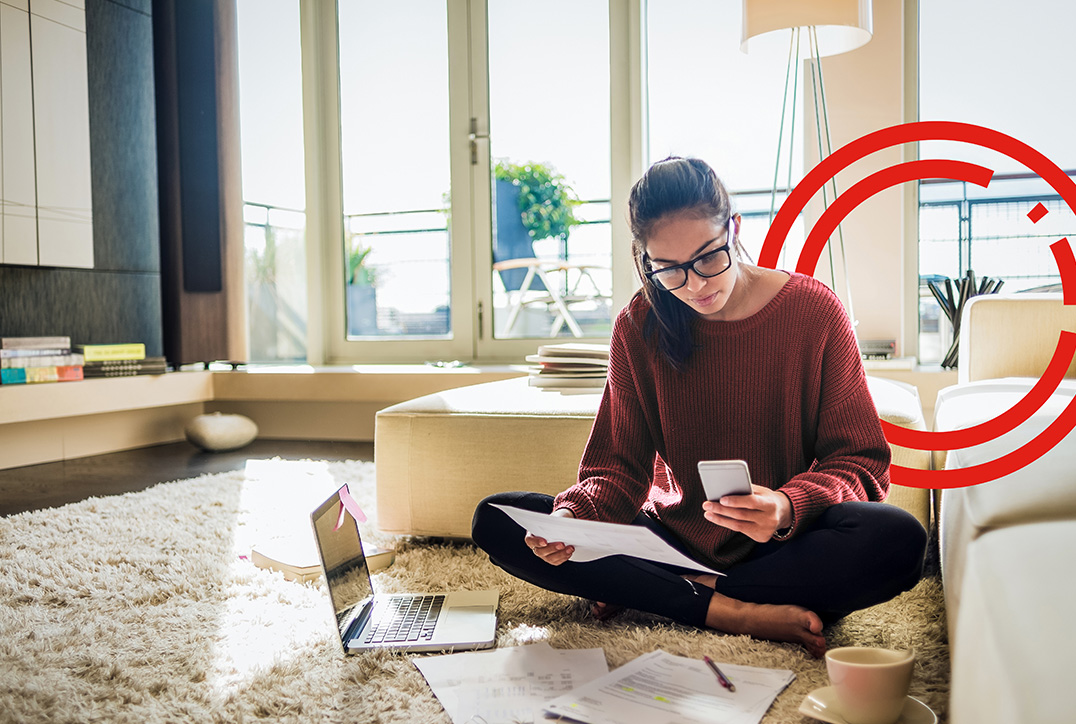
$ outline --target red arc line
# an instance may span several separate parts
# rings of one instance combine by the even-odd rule
[[[1063,297],[1063,304],[1068,305],[1076,304],[1076,259],[1066,237],[1051,244],[1050,248],[1059,270],[1062,281]]]
[[[812,275],[826,243],[836,228],[848,214],[868,198],[886,189],[904,182],[926,178],[942,178],[972,182],[986,189],[994,172],[982,166],[961,161],[942,159],[912,161],[885,168],[863,179],[836,198],[817,221],[811,231],[799,256],[796,272]]]
[[[845,145],[824,159],[793,189],[775,217],[767,234],[759,258],[759,266],[774,268],[792,225],[798,215],[817,191],[840,171],[877,150],[900,144],[925,140],[947,140],[967,143],[992,149],[1022,163],[1041,177],[1076,211],[1076,183],[1045,155],[1015,138],[991,129],[966,123],[947,121],[923,121],[894,126],[870,133]],[[897,484],[926,488],[944,488],[963,487],[999,478],[1041,457],[1076,427],[1076,397],[1042,434],[1027,444],[998,459],[968,468],[944,471],[911,469],[900,466],[891,466],[892,481]],[[1076,304],[1076,262],[1065,238],[1051,247],[1061,273],[1065,304]],[[939,433],[919,433],[932,437]],[[1061,352],[1055,351],[1055,360]]]

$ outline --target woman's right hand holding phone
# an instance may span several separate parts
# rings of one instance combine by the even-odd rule
[[[559,565],[569,560],[575,548],[560,542],[548,542],[543,538],[533,535],[528,531],[525,535],[525,543],[536,555],[550,565]],[[551,512],[551,516],[566,517],[575,517],[568,509],[560,508]]]

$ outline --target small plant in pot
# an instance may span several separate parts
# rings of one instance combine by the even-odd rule
[[[355,241],[350,246],[347,258],[347,326],[349,336],[364,336],[375,335],[379,333],[377,322],[376,271],[371,268],[369,261],[372,248]]]

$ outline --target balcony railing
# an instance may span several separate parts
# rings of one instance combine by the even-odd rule
[[[394,278],[434,280],[431,290],[412,284],[408,290],[410,308],[393,303],[390,290],[378,296],[375,331],[352,329],[353,336],[444,336],[451,332],[448,311],[450,292],[447,282],[451,263],[447,212],[441,208],[345,215],[345,244],[347,249],[370,248],[369,266],[374,276],[390,275]],[[565,260],[568,264],[586,264],[610,270],[611,258],[608,227],[610,203],[608,199],[584,200],[575,211],[581,221],[566,240],[541,240],[534,242],[534,250],[537,257]],[[590,316],[582,309],[578,321],[588,334],[607,334],[612,319],[607,309]],[[506,293],[494,287],[494,320],[507,314],[509,303]],[[611,297],[612,278],[610,272],[593,274],[602,296]],[[565,295],[573,282],[566,274],[560,281]],[[521,327],[518,336],[544,336],[540,333]],[[418,303],[423,309],[416,309],[414,297],[425,293],[428,301]],[[415,244],[422,244],[423,254],[415,254]],[[533,324],[533,329],[542,329],[543,321]],[[554,319],[555,312],[549,312],[549,323]]]
[[[961,278],[971,269],[979,279],[985,276],[1004,280],[1003,293],[1059,289],[1060,278],[1050,245],[1062,238],[1076,238],[1076,216],[1058,194],[1045,192],[1040,178],[1031,174],[995,174],[988,190],[963,182],[935,180],[921,182],[919,222],[920,318],[920,361],[926,364],[939,361],[950,341],[951,330],[927,286],[927,280],[938,277]],[[1027,215],[1041,202],[1047,213],[1036,222]],[[1067,171],[1070,177],[1076,176],[1076,171]]]
[[[245,273],[247,282],[249,351],[251,361],[297,361],[306,357],[305,213],[299,210],[250,202],[244,204],[245,234]],[[345,219],[346,249],[357,243],[376,246],[379,252],[371,257],[372,271],[400,278],[421,278],[423,267],[439,266],[447,280],[450,261],[446,212],[440,209],[347,215]],[[535,243],[536,254],[564,259],[569,263],[610,267],[609,232],[609,199],[585,200],[576,211],[581,223],[566,241],[543,240]],[[373,336],[352,325],[352,336],[432,337],[447,336],[451,331],[446,289],[444,303],[431,303],[426,310],[402,309],[383,294],[377,302]],[[578,321],[589,334],[606,334],[611,321],[608,309],[592,319],[585,309],[578,312]],[[494,314],[507,314],[508,302],[504,293],[495,291]],[[594,274],[603,295],[611,296],[611,274]],[[423,242],[434,253],[415,256],[406,247]],[[397,256],[385,251],[394,249],[402,250]]]
[[[250,202],[244,204],[244,257],[247,298],[248,356],[254,362],[301,361],[306,359],[306,333],[307,327],[306,304],[305,213],[297,210]]]

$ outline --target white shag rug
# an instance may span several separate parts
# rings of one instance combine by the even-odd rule
[[[794,670],[798,676],[762,720],[767,724],[808,723],[796,709],[809,690],[828,684],[823,663],[807,656],[800,647],[691,629],[648,615],[628,611],[608,623],[595,623],[581,600],[546,592],[507,576],[470,544],[385,536],[374,528],[374,465],[367,462],[251,461],[246,470],[162,484],[148,490],[0,518],[0,722],[239,722],[450,722],[408,655],[380,651],[346,658],[341,651],[323,583],[299,584],[254,566],[247,558],[252,542],[288,530],[309,531],[308,513],[345,481],[371,520],[361,528],[365,541],[396,547],[396,563],[374,577],[381,591],[496,587],[501,590],[498,647],[545,640],[557,648],[603,648],[611,670],[658,647],[674,654]],[[851,616],[825,632],[831,646],[861,644],[915,649],[918,656],[911,692],[946,720],[949,674],[942,590],[935,578],[892,601]]]

